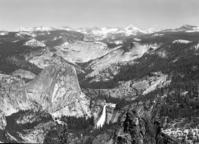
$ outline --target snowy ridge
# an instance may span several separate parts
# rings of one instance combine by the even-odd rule
[[[34,31],[49,31],[56,30],[56,28],[44,26],[41,26],[37,27],[20,27],[18,31],[25,31],[29,32]]]
[[[170,29],[160,30],[163,32],[188,32],[186,33],[191,32],[199,32],[199,26],[195,26],[189,25],[185,24],[187,25],[184,25],[178,28],[174,29]]]
[[[124,29],[126,33],[127,36],[132,35],[136,35],[138,32],[143,33],[147,33],[147,31],[142,30],[139,28],[132,26],[134,25],[130,25]]]
[[[146,30],[143,30],[132,25],[129,25],[129,26],[125,28],[111,27],[104,27],[100,28],[96,27],[92,28],[81,28],[74,30],[85,34],[87,34],[98,35],[104,37],[102,38],[106,38],[109,34],[124,34],[125,36],[136,35],[139,33],[147,34],[154,33],[155,31],[154,29],[150,28]]]

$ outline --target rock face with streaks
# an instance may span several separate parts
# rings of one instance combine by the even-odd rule
[[[12,114],[12,113],[16,113],[17,111],[21,109],[22,110],[29,109],[29,107],[30,107],[28,102],[26,102],[26,100],[21,93],[22,91],[22,89],[25,85],[25,83],[23,79],[16,77],[8,75],[2,74],[0,74],[0,106],[1,104],[0,111],[1,111],[3,115],[8,116]]]
[[[89,108],[88,109],[89,103],[89,99],[87,99],[85,95],[81,92],[78,81],[75,69],[74,67],[66,63],[62,63],[59,65],[52,65],[44,68],[40,74],[34,79],[28,83],[26,83],[20,78],[12,76],[6,75],[1,74],[1,87],[0,91],[1,95],[1,106],[0,110],[6,113],[4,115],[10,115],[20,110],[34,109],[35,110],[41,109],[46,111],[51,114],[56,113],[56,115],[74,115],[78,114],[78,116],[90,115]]]
[[[74,67],[66,63],[64,63],[60,65],[54,65],[47,67],[33,80],[25,87],[24,92],[27,99],[39,105],[42,109],[47,111],[52,114],[55,113],[57,114],[70,115],[70,112],[75,115],[75,111],[80,115],[78,116],[83,116],[84,114],[89,115],[89,111],[88,106],[90,101],[86,99],[84,94],[82,94],[78,81]]]

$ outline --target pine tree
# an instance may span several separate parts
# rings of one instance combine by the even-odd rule
[[[64,123],[64,125],[58,137],[61,144],[67,144],[68,143],[67,138],[68,140],[68,132],[67,127]]]

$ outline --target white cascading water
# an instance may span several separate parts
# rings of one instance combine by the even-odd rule
[[[104,124],[106,120],[106,105],[107,107],[106,103],[103,108],[103,111],[101,116],[96,124],[96,128],[98,128],[98,129],[103,127]]]

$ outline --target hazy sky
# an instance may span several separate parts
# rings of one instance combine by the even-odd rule
[[[45,25],[48,26],[69,26],[74,28],[81,27],[106,26],[118,26],[123,27],[127,26],[131,24],[138,27],[143,28],[155,27],[159,29],[160,28],[173,28],[178,27],[185,24],[198,25],[199,27],[199,0],[0,0],[0,29],[14,30],[22,26],[28,26],[28,27]]]

